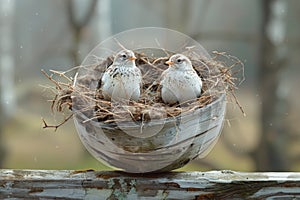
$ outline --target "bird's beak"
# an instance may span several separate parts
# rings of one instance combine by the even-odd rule
[[[171,61],[166,61],[165,63],[169,65],[173,65],[175,63]]]
[[[128,59],[132,61],[136,60],[137,58],[133,56],[128,58]]]

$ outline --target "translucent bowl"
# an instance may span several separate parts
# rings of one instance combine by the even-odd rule
[[[130,122],[106,124],[95,120],[90,120],[93,115],[92,111],[87,112],[81,111],[85,107],[90,107],[94,106],[94,102],[78,95],[85,91],[73,93],[73,104],[74,120],[80,139],[89,152],[96,158],[112,167],[133,173],[157,172],[168,171],[181,167],[197,157],[202,158],[207,155],[215,144],[221,132],[226,106],[226,93],[220,94],[216,100],[209,104],[203,107],[178,116],[160,119],[153,119],[147,122]],[[184,53],[189,47],[193,48],[193,52],[197,52],[196,55],[204,58],[209,59],[209,55],[201,45],[187,36],[181,33],[172,30],[160,28],[142,28],[123,32],[112,37],[99,44],[86,58],[76,77],[93,76],[90,82],[84,83],[86,88],[96,93],[98,82],[102,75],[99,71],[92,70],[89,66],[103,60],[121,50],[120,43],[128,49],[141,51],[146,48],[148,56],[154,55],[157,49],[164,49],[169,52],[180,53]],[[77,84],[75,81],[75,89]]]

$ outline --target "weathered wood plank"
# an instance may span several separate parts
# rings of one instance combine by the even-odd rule
[[[115,171],[66,171],[61,170],[57,171],[53,170],[18,170],[2,169],[0,172],[0,199],[17,199],[21,198],[30,199],[129,199],[269,199],[300,199],[300,173],[249,173],[229,171],[187,172],[156,173],[154,174],[131,174]]]

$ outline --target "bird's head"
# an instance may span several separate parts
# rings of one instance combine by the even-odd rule
[[[125,50],[120,51],[116,56],[114,59],[114,63],[122,65],[132,63],[136,60],[136,58],[133,51],[124,49]]]
[[[177,69],[184,70],[190,69],[192,67],[192,63],[191,63],[190,59],[185,56],[181,54],[176,54],[172,56],[171,56],[169,60],[165,63],[167,64],[171,67],[173,67]]]

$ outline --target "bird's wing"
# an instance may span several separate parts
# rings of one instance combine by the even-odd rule
[[[167,77],[169,73],[169,68],[164,71],[162,73],[160,77],[160,82],[159,80],[160,84],[164,84],[164,82],[165,82]]]
[[[111,74],[114,69],[114,66],[113,65],[107,68],[107,69],[103,74],[101,80],[102,85],[101,83],[102,87],[104,84],[108,84],[111,80]]]
[[[140,82],[140,87],[142,87],[142,75],[141,70],[137,67],[134,68],[134,73],[136,76],[137,77],[141,80],[137,80]]]

